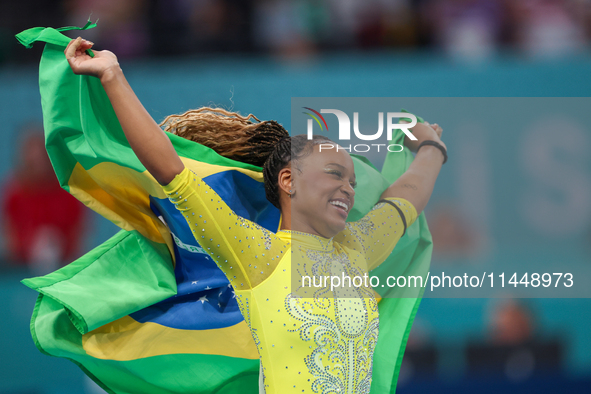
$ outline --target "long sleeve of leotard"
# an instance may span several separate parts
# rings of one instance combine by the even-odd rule
[[[404,234],[406,230],[417,219],[417,212],[413,205],[405,199],[397,198],[386,198],[377,203],[371,211],[358,221],[347,223],[346,229],[335,236],[334,241],[341,243],[345,247],[361,252],[365,255],[368,265],[368,270],[371,271],[381,264],[390,254],[399,240]]]
[[[163,187],[170,200],[183,215],[187,221],[197,242],[205,249],[227,276],[234,288],[241,290],[253,288],[264,280],[270,275],[287,252],[288,244],[276,237],[276,235],[253,222],[236,215],[212,188],[202,179],[186,167],[182,172],[175,177],[171,183]]]

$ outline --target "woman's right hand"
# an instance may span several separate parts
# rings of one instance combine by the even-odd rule
[[[78,75],[88,75],[97,77],[101,80],[108,72],[120,70],[116,55],[111,52],[105,50],[101,51],[94,51],[94,57],[90,56],[85,52],[95,44],[79,37],[69,43],[64,52],[70,66],[74,73]]]

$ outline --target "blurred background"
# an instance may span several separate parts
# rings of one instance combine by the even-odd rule
[[[290,125],[292,97],[588,97],[591,90],[591,0],[257,0],[121,0],[1,1],[0,5],[0,190],[2,234],[0,238],[0,328],[0,394],[93,393],[101,392],[69,361],[42,355],[33,345],[28,325],[37,293],[18,283],[22,278],[44,274],[66,264],[109,238],[117,229],[59,189],[43,147],[42,120],[37,67],[43,46],[27,50],[14,39],[14,34],[33,26],[83,26],[89,17],[99,26],[82,34],[99,48],[115,51],[133,88],[155,120],[204,105],[218,106]],[[432,264],[435,269],[463,271],[470,267],[516,270],[536,266],[559,273],[572,265],[589,267],[591,260],[591,124],[580,117],[545,112],[535,119],[522,119],[520,128],[508,128],[504,113],[473,124],[406,109],[442,126],[450,155],[426,213],[436,245]],[[591,392],[591,303],[589,299],[449,299],[423,299],[410,337],[398,387],[398,393],[439,392]]]

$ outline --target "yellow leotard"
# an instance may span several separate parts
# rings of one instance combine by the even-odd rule
[[[389,203],[379,203],[361,220],[347,224],[346,229],[331,239],[293,231],[280,231],[273,233],[235,214],[207,184],[186,167],[164,190],[186,219],[196,239],[215,261],[233,286],[240,309],[250,329],[261,359],[264,393],[370,393],[373,353],[378,336],[379,319],[377,302],[371,287],[318,287],[300,288],[292,293],[292,278],[297,286],[303,275],[336,275],[361,276],[379,265],[390,253],[405,230],[404,225],[410,226],[418,216],[415,209],[406,199],[388,198],[398,209]],[[302,297],[302,291],[310,295]]]

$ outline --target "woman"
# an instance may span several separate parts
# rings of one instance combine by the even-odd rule
[[[143,165],[161,185],[187,221],[196,239],[225,274],[234,288],[241,311],[251,331],[261,358],[262,374],[261,391],[270,392],[368,393],[371,385],[372,357],[378,334],[377,302],[369,285],[328,288],[305,287],[304,276],[362,276],[381,263],[426,205],[445,156],[445,146],[440,139],[441,129],[436,125],[418,125],[412,129],[418,141],[406,141],[407,147],[416,151],[426,141],[433,141],[431,145],[423,145],[409,169],[383,193],[379,204],[360,221],[347,224],[346,218],[354,202],[355,173],[351,157],[333,142],[320,136],[309,142],[304,136],[280,139],[264,163],[265,186],[268,199],[282,211],[281,231],[273,233],[236,215],[203,180],[186,168],[164,133],[144,109],[125,79],[115,56],[107,51],[96,51],[92,59],[86,52],[93,44],[78,37],[67,46],[65,54],[74,73],[99,77],[130,144]]]

